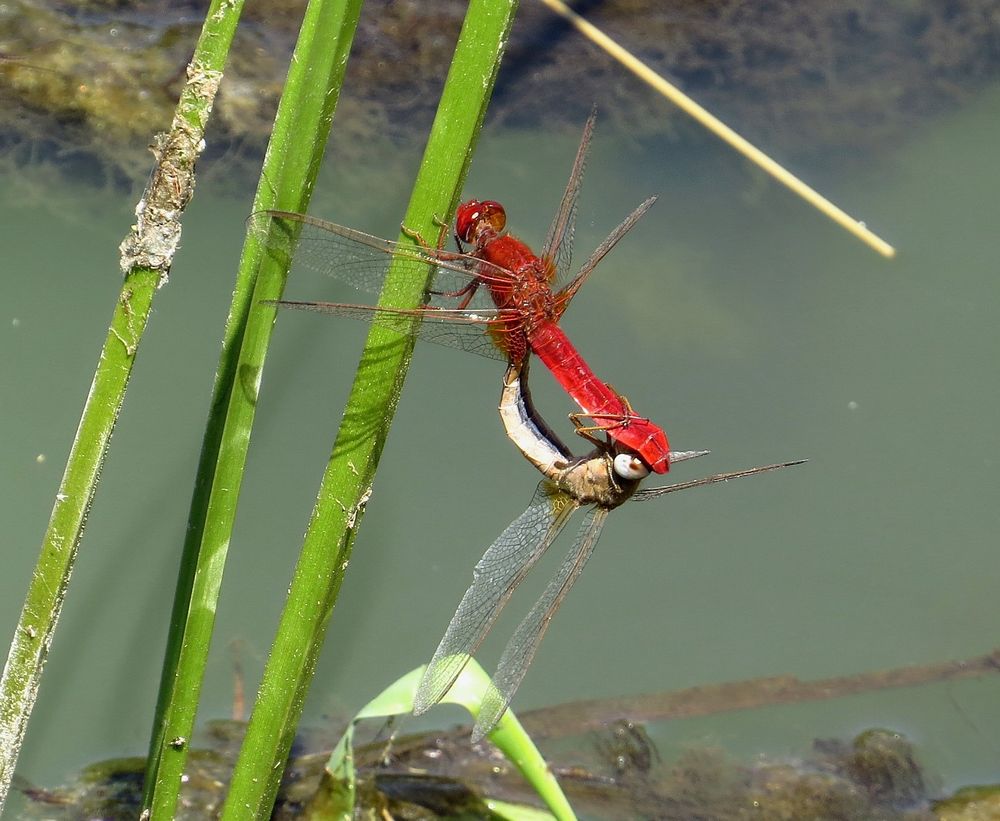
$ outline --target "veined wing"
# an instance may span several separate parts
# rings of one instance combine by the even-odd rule
[[[505,309],[463,310],[434,308],[398,309],[386,307],[324,302],[282,300],[264,302],[287,308],[345,317],[362,321],[406,335],[506,362],[507,355],[498,345],[509,327],[520,327],[520,315],[514,311]]]
[[[761,466],[735,471],[720,473],[694,480],[658,487],[639,489],[631,498],[637,501],[643,501],[659,497],[672,492],[743,478],[784,468],[803,464],[809,461],[804,459]]]
[[[556,271],[555,280],[560,281],[569,269],[572,257],[572,249],[577,209],[577,201],[596,118],[596,107],[594,107],[585,124],[581,140],[562,199],[548,231],[542,250],[542,256],[552,262]]]
[[[597,265],[617,244],[655,202],[657,198],[653,196],[643,201],[637,208],[620,223],[592,254],[572,280],[560,289],[557,295],[564,311],[566,305],[581,287]]]
[[[306,215],[281,211],[260,211],[248,218],[249,230],[258,238],[267,253],[286,263],[294,259],[295,264],[337,279],[363,291],[379,294],[392,261],[416,281],[423,282],[428,278],[428,266],[434,268],[427,293],[467,295],[479,283],[487,283],[502,290],[510,284],[510,273],[502,268],[468,255],[411,244],[402,244]],[[466,307],[487,308],[494,306],[487,289],[479,288]],[[432,300],[442,307],[455,307],[457,297]]]
[[[554,614],[582,571],[597,542],[609,511],[605,507],[594,506],[587,512],[572,546],[559,568],[532,609],[519,625],[504,651],[480,710],[472,735],[473,744],[491,731],[508,707],[536,652]]]
[[[526,510],[511,523],[486,551],[473,570],[473,582],[464,595],[422,679],[415,697],[414,713],[419,715],[441,700],[479,646],[514,591],[563,528],[578,504],[573,498],[558,489],[546,480],[542,480]]]

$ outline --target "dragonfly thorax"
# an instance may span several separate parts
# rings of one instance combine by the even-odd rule
[[[514,289],[509,302],[509,306],[517,309],[525,319],[526,329],[530,338],[533,328],[542,323],[557,322],[559,318],[556,304],[552,297],[551,291],[546,288],[532,287],[532,283],[525,281],[520,286]]]
[[[557,485],[571,495],[581,504],[595,504],[608,509],[614,509],[629,499],[639,487],[640,480],[625,479],[617,475],[614,469],[613,457],[606,451],[599,451],[560,470],[554,478]]]

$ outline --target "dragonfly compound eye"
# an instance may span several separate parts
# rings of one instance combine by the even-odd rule
[[[482,211],[483,203],[477,200],[470,200],[460,205],[457,209],[455,223],[455,232],[459,239],[464,242],[472,242],[473,238],[472,234],[482,215]]]
[[[649,475],[650,471],[638,456],[626,453],[620,453],[614,457],[613,464],[615,474],[621,478],[632,481],[636,481],[644,478]]]
[[[497,234],[501,233],[504,229],[506,224],[506,215],[505,210],[499,202],[493,201],[483,201],[481,204],[481,212],[479,216],[480,220],[488,224],[493,231]]]

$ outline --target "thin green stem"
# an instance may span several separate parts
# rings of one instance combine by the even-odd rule
[[[242,8],[242,0],[213,0],[168,134],[158,139],[154,148],[157,160],[156,171],[144,195],[136,226],[122,245],[122,266],[126,274],[77,430],[0,683],[0,807],[2,811],[40,683],[42,671],[62,606],[89,510],[157,288],[165,282],[180,235],[179,218],[194,189],[194,167],[226,57]]]
[[[374,326],[368,340],[319,493],[234,774],[222,818],[267,818],[270,813],[322,643],[345,572],[410,359],[413,341]],[[492,89],[516,8],[516,0],[473,0],[470,4],[404,222],[429,237],[435,234],[434,217],[449,214],[457,202]],[[424,293],[422,283],[403,282],[391,269],[382,296],[383,305],[416,306]]]
[[[59,617],[87,517],[110,440],[159,279],[159,273],[141,269],[128,276],[119,298],[65,469],[42,546],[10,648],[0,685],[0,803],[2,809],[41,681],[42,670]]]
[[[273,309],[260,305],[261,300],[280,298],[287,272],[263,257],[257,240],[251,234],[245,244],[226,328],[190,511],[150,747],[144,806],[155,819],[172,819],[184,769],[208,655],[223,572],[234,522],[262,371],[273,323]],[[312,0],[307,6],[254,204],[254,211],[273,207],[299,211],[306,207],[323,154],[362,0]]]

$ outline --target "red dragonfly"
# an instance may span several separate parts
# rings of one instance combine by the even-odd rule
[[[271,210],[254,215],[252,228],[268,250],[282,256],[294,253],[302,264],[367,290],[378,291],[391,262],[424,281],[429,265],[434,268],[424,308],[408,310],[323,302],[280,301],[281,306],[364,319],[421,338],[521,364],[530,350],[539,357],[582,410],[570,416],[581,435],[591,439],[600,431],[638,454],[648,468],[661,474],[669,470],[669,444],[663,429],[635,413],[627,400],[595,375],[557,323],[590,273],[656,200],[650,197],[631,213],[594,252],[572,279],[565,279],[570,263],[577,198],[594,125],[593,112],[586,124],[567,186],[539,257],[525,243],[505,231],[506,215],[499,202],[474,200],[463,203],[457,210],[456,235],[459,253],[433,247],[413,233],[416,244],[400,244],[305,215]]]
[[[473,582],[464,595],[422,679],[415,698],[414,714],[421,714],[440,701],[484,639],[518,585],[555,540],[576,510],[590,505],[573,544],[537,602],[516,629],[503,652],[492,682],[483,699],[472,735],[474,743],[491,731],[508,707],[533,658],[553,616],[593,552],[609,512],[630,499],[645,501],[676,491],[753,475],[803,463],[794,461],[729,472],[667,486],[639,489],[640,482],[650,473],[638,458],[612,441],[602,445],[587,457],[575,458],[549,430],[531,403],[525,366],[509,365],[499,408],[506,431],[521,453],[544,474],[527,509],[492,543],[475,567]],[[704,455],[709,451],[671,452],[671,461],[681,461]]]

